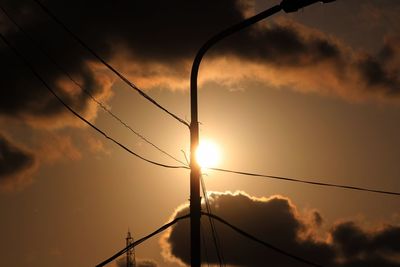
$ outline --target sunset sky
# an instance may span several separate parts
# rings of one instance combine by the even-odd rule
[[[328,4],[316,4],[294,13],[280,13],[218,43],[204,58],[199,72],[199,106],[200,138],[212,140],[222,152],[218,168],[390,191],[400,192],[400,0],[338,0]],[[10,267],[75,267],[94,266],[124,247],[126,234],[129,228],[135,240],[145,236],[178,215],[186,214],[189,201],[189,171],[185,169],[168,169],[150,164],[128,153],[85,124],[64,107],[42,84],[2,39],[0,45],[1,74],[0,79],[0,265]],[[213,212],[261,239],[287,251],[325,266],[340,267],[400,267],[400,196],[310,185],[220,172],[204,169],[204,178]],[[135,1],[113,1],[41,0],[65,25],[104,59],[159,103],[188,122],[190,118],[189,85],[191,64],[198,49],[208,38],[229,26],[279,3],[271,0]],[[0,32],[70,107],[115,139],[143,157],[168,165],[182,165],[156,149],[111,116],[89,96],[87,92],[132,129],[184,163],[189,155],[189,130],[125,84],[78,43],[32,0],[0,0],[0,6],[24,30],[23,34],[0,9]],[[134,248],[139,267],[176,267],[188,264],[188,220]],[[215,221],[226,266],[264,266],[297,267],[305,266],[242,237]],[[202,225],[207,254],[203,253],[204,264],[218,265],[208,222],[203,216]],[[82,85],[86,92],[70,81],[65,72]],[[124,265],[121,259],[109,265],[115,267]]]

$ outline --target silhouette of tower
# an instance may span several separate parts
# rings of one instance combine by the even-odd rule
[[[136,267],[135,254],[134,248],[133,247],[129,249],[128,249],[126,253],[126,267]],[[126,246],[128,246],[134,242],[134,241],[128,228],[128,231],[126,239]]]

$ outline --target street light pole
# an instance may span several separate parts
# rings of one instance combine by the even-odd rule
[[[190,138],[190,217],[190,231],[191,245],[190,249],[191,253],[191,267],[200,267],[201,263],[200,236],[201,200],[200,193],[200,167],[196,159],[196,152],[199,142],[198,106],[197,87],[197,83],[198,73],[201,61],[207,51],[216,43],[230,35],[239,31],[283,10],[288,13],[297,11],[297,10],[317,2],[321,2],[325,3],[334,1],[336,0],[324,0],[320,1],[316,0],[284,0],[278,5],[276,5],[262,12],[228,28],[210,38],[199,50],[196,55],[192,67],[190,85],[191,111]]]
[[[200,168],[196,160],[195,156],[199,141],[198,111],[197,90],[197,82],[199,67],[202,59],[206,52],[216,43],[227,36],[234,33],[259,21],[280,11],[282,6],[278,5],[263,12],[229,28],[214,36],[203,45],[197,53],[192,66],[190,87],[191,105],[190,143],[190,166],[191,170],[190,175],[190,216],[191,260],[191,267],[200,267],[201,262],[200,241],[200,225],[201,209],[200,186]]]

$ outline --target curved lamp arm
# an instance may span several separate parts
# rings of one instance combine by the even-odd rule
[[[214,44],[228,36],[256,23],[263,19],[268,17],[283,10],[286,12],[294,12],[302,8],[317,2],[321,2],[325,3],[335,1],[333,0],[324,0],[320,1],[316,0],[283,0],[280,4],[272,7],[256,15],[246,19],[226,29],[210,38],[199,50],[196,55],[192,66],[191,73],[190,87],[191,107],[190,140],[190,166],[191,170],[190,175],[190,210],[191,254],[191,267],[199,267],[201,262],[200,253],[200,224],[201,210],[200,187],[200,183],[199,179],[200,175],[200,168],[195,158],[196,151],[199,141],[198,112],[197,85],[198,72],[201,61],[205,54]]]

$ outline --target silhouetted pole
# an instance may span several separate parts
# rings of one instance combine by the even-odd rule
[[[323,2],[325,3],[334,1],[336,0],[325,0],[321,1],[315,0],[283,0],[280,4],[272,7],[239,23],[234,25],[215,35],[206,42],[202,46],[197,53],[192,66],[190,86],[191,106],[190,142],[190,166],[191,170],[190,175],[190,206],[191,256],[191,267],[200,267],[201,263],[200,228],[201,207],[200,186],[200,168],[196,160],[195,153],[199,143],[198,109],[197,86],[197,81],[199,68],[201,61],[205,54],[214,44],[228,36],[256,23],[282,10],[286,12],[294,12],[299,9],[317,2]]]
[[[255,23],[263,19],[280,11],[281,7],[278,5],[227,29],[208,40],[200,49],[196,55],[192,66],[191,77],[191,86],[190,90],[191,98],[191,114],[190,135],[191,147],[190,166],[191,170],[190,177],[190,211],[191,249],[191,267],[200,267],[201,262],[200,241],[200,218],[201,214],[200,181],[200,168],[195,158],[195,154],[199,141],[198,114],[197,87],[198,70],[203,57],[209,48],[220,40],[231,34]]]

